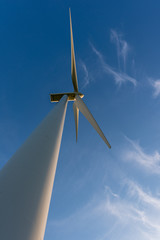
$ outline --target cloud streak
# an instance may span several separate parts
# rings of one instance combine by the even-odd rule
[[[84,61],[80,60],[80,67],[82,68],[84,76],[83,79],[84,79],[84,83],[82,87],[82,89],[86,88],[89,84],[91,79],[89,75],[89,74],[86,64],[85,65]]]
[[[80,233],[85,232],[86,226],[90,232],[91,230],[89,226],[92,226],[92,231],[93,235],[92,239],[97,240],[106,240],[109,238],[117,240],[117,236],[121,235],[121,239],[128,239],[133,240],[137,238],[143,240],[151,239],[158,240],[160,235],[160,227],[159,229],[160,221],[160,199],[148,192],[143,189],[136,182],[126,179],[126,180],[123,186],[126,189],[125,194],[119,194],[115,193],[110,187],[106,186],[105,189],[106,191],[99,196],[96,196],[84,206],[76,212],[69,216],[63,219],[50,222],[50,227],[55,231],[54,226],[60,231],[63,227],[63,232],[65,236],[71,235],[72,231],[77,233],[78,237]]]
[[[159,174],[160,172],[160,155],[158,151],[156,151],[152,154],[147,154],[138,143],[133,141],[130,139],[126,137],[127,140],[130,144],[131,148],[128,148],[124,150],[122,156],[124,160],[128,161],[132,161],[137,163],[141,166],[147,170],[148,170],[149,173]]]
[[[120,224],[125,225],[129,230],[133,225],[138,235],[138,236],[142,235],[141,239],[158,239],[160,234],[160,227],[159,229],[160,219],[159,215],[160,213],[160,200],[156,197],[154,197],[150,194],[146,192],[139,186],[134,182],[127,179],[128,181],[127,186],[128,184],[127,194],[130,198],[128,200],[127,196],[126,196],[122,198],[114,199],[109,196],[108,197],[104,207],[108,213],[115,217],[117,219],[118,219]],[[133,239],[135,239],[135,235],[134,234]]]
[[[115,43],[117,51],[117,56],[119,68],[120,70],[120,64],[122,59],[123,63],[123,69],[125,72],[126,66],[126,61],[129,50],[130,49],[128,43],[122,38],[122,34],[117,33],[115,30],[111,29],[110,37],[112,42]]]
[[[112,76],[114,79],[116,83],[116,84],[121,85],[122,83],[129,82],[133,84],[135,86],[137,86],[137,80],[135,78],[131,77],[127,74],[123,72],[119,72],[115,71],[112,67],[107,64],[104,59],[102,54],[93,46],[94,45],[90,43],[92,49],[94,53],[95,53],[99,60],[101,64],[103,71],[108,74]]]
[[[154,91],[153,95],[155,98],[159,96],[160,94],[160,79],[154,80],[153,78],[149,78],[149,81],[151,85],[152,86]]]
[[[130,195],[131,196],[135,196],[142,202],[140,203],[146,204],[150,207],[156,210],[160,211],[160,199],[156,197],[153,197],[151,193],[148,193],[143,190],[139,185],[132,181],[127,180],[126,183],[129,187],[129,191],[128,191]]]

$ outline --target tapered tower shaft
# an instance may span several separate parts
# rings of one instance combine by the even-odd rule
[[[7,163],[0,172],[0,239],[5,240],[43,240],[45,230],[49,207],[56,169],[59,152],[65,117],[67,105],[67,96],[64,96],[61,100],[37,128],[22,146]]]

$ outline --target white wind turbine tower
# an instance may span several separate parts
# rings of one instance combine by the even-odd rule
[[[74,49],[72,28],[71,13],[70,14],[71,47],[71,72],[74,91],[75,92],[58,94],[50,94],[51,102],[56,102],[60,101],[42,122],[20,148],[12,157],[2,169],[0,172],[0,240],[43,240],[44,236],[48,213],[55,174],[59,152],[61,141],[65,117],[67,105],[68,101],[74,101],[73,106],[76,128],[76,140],[78,135],[78,129],[79,109],[82,113],[92,125],[102,138],[109,148],[112,148],[95,120],[83,101],[82,100],[83,95],[78,90],[78,86],[76,68]]]

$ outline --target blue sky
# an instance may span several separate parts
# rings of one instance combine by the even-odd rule
[[[75,130],[72,103],[68,104],[66,119],[48,220],[45,236],[45,240],[79,239],[92,240],[124,239],[158,240],[160,235],[160,189],[159,185],[160,177],[160,110],[160,72],[159,68],[160,56],[160,32],[159,28],[160,18],[160,1],[124,1],[120,0],[104,1],[29,1],[18,1],[0,0],[0,80],[1,84],[0,91],[0,137],[0,169],[4,165],[46,115],[55,106],[49,102],[49,93],[56,92],[70,91],[73,89],[70,73],[70,43],[69,20],[69,7],[71,7],[74,39],[78,79],[80,91],[85,94],[84,100],[87,105],[112,145],[112,149],[108,150],[106,146],[84,117],[80,114],[79,136],[77,145],[75,139]]]

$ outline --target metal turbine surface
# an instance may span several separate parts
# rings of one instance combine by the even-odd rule
[[[74,88],[74,92],[78,92],[78,87],[77,74],[76,67],[75,56],[74,49],[73,34],[72,27],[71,12],[69,8],[70,18],[70,26],[71,42],[71,72],[72,80]]]
[[[48,213],[52,191],[56,169],[60,146],[67,106],[67,96],[64,96],[61,100],[42,122],[31,135],[27,140],[0,171],[0,240],[43,240],[45,231]]]
[[[78,84],[76,66],[75,55],[73,37],[72,23],[71,16],[71,12],[69,8],[70,20],[70,26],[71,44],[71,74],[74,91],[75,92],[70,93],[52,94],[50,94],[51,100],[51,102],[57,102],[62,96],[67,94],[68,98],[68,101],[74,101],[73,106],[74,116],[75,120],[76,134],[76,142],[77,140],[78,136],[78,132],[79,114],[79,109],[80,111],[90,123],[110,149],[111,147],[111,146],[98,124],[91,113],[90,112],[86,105],[81,98],[85,97],[84,96],[83,94],[79,92],[78,88]]]

